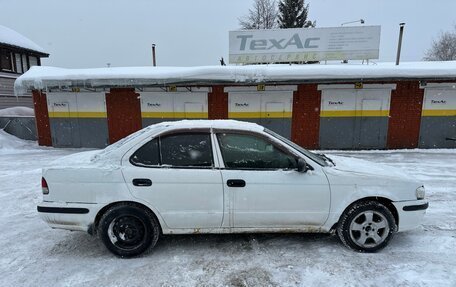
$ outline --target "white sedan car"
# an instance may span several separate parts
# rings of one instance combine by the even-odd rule
[[[418,226],[428,206],[423,185],[393,168],[361,160],[312,153],[267,129],[256,124],[227,120],[195,120],[161,123],[147,127],[100,151],[83,152],[62,158],[50,168],[43,170],[42,187],[44,200],[37,207],[42,219],[54,228],[85,231],[99,236],[110,251],[121,257],[132,257],[148,251],[155,245],[161,234],[276,232],[335,232],[346,246],[357,251],[374,252],[386,246],[395,232],[408,230]]]

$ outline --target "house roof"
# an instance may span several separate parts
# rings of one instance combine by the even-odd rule
[[[26,37],[11,29],[7,27],[0,25],[0,45],[5,45],[17,48],[28,50],[39,54],[44,56],[48,56],[44,49]]]

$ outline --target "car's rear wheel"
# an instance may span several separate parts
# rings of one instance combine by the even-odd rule
[[[397,228],[394,217],[390,210],[387,207],[380,203],[375,201],[365,201],[354,204],[346,210],[342,216],[337,229],[337,233],[343,244],[352,249],[361,252],[375,252],[385,247],[391,239]]]
[[[159,224],[155,217],[150,211],[133,204],[126,203],[114,206],[106,211],[101,218],[98,228],[98,232],[105,246],[114,254],[121,257],[133,257],[147,252],[154,247],[159,238],[160,232]]]

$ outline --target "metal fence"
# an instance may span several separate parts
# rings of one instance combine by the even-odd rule
[[[15,136],[22,139],[29,140],[36,140],[37,138],[35,119],[34,117],[0,117],[0,128],[5,130],[6,132]]]

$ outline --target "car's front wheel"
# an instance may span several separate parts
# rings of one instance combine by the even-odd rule
[[[385,247],[391,239],[397,228],[394,217],[390,210],[387,207],[380,203],[375,201],[365,201],[354,204],[344,212],[338,225],[337,233],[343,244],[352,249],[361,252],[375,252]]]
[[[149,251],[155,245],[158,240],[160,232],[159,224],[154,216],[151,212],[133,204],[126,203],[114,206],[107,210],[101,218],[98,228],[98,232],[105,246],[113,253],[121,257],[133,257]]]

